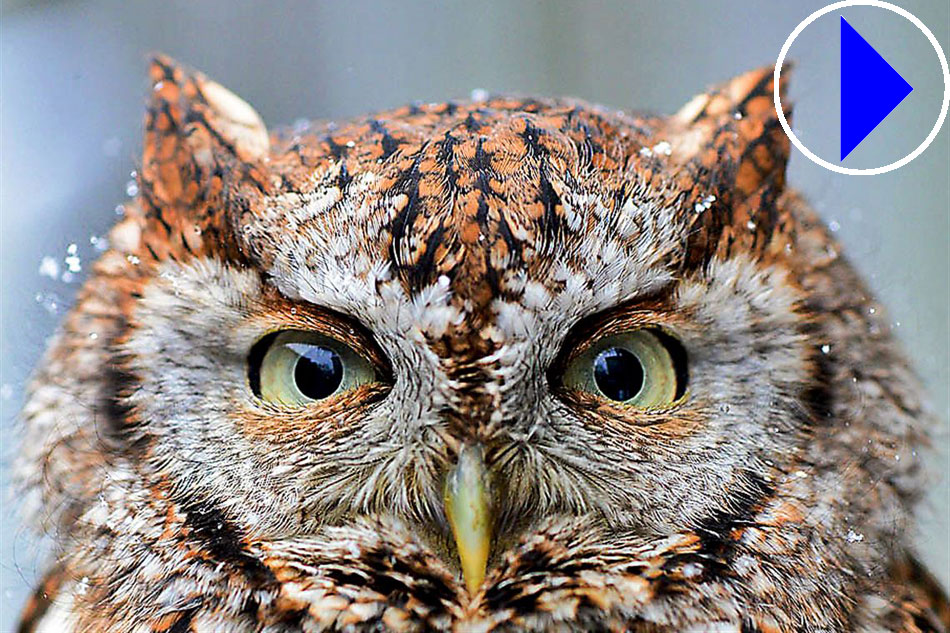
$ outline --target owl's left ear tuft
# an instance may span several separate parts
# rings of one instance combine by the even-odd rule
[[[750,196],[768,186],[776,195],[784,187],[785,173],[790,151],[790,141],[781,126],[774,104],[774,67],[765,67],[742,74],[695,97],[668,119],[666,131],[676,160],[701,167],[739,198]],[[786,65],[780,81],[779,89],[784,115],[790,120],[791,110],[785,98],[790,66]]]

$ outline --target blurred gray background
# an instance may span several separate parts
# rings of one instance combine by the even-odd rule
[[[826,2],[723,1],[533,2],[419,2],[385,5],[371,1],[254,3],[229,0],[132,2],[3,2],[0,30],[0,158],[0,265],[2,269],[0,348],[0,485],[7,486],[9,456],[16,450],[16,412],[21,403],[24,381],[97,252],[95,241],[112,224],[139,156],[148,51],[162,51],[211,75],[253,104],[269,124],[293,123],[298,118],[341,118],[407,103],[467,96],[474,89],[544,95],[573,95],[619,108],[671,112],[705,86],[751,68],[773,64],[786,37],[801,20]],[[879,177],[846,177],[822,169],[795,153],[789,177],[815,204],[889,310],[891,322],[929,388],[933,405],[946,425],[950,360],[950,155],[947,124],[933,145],[909,167]],[[867,167],[891,162],[913,149],[928,133],[938,113],[942,89],[937,57],[927,41],[910,23],[881,9],[855,8],[833,13],[806,30],[790,51],[797,64],[790,94],[797,105],[793,126],[808,147],[836,163],[838,136],[838,15],[843,15],[916,89],[888,120],[849,157],[845,165]],[[15,499],[6,494],[0,515],[0,631],[8,631],[43,563],[34,537],[14,520]],[[923,514],[922,556],[945,584],[950,584],[948,497],[948,434],[945,425],[937,436],[937,482]],[[950,32],[950,3],[938,0],[895,1],[927,23],[946,51]]]

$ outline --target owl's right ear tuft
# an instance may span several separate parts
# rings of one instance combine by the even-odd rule
[[[179,65],[166,56],[157,55],[151,60],[150,71],[152,86],[145,123],[145,137],[141,175],[160,203],[173,204],[182,202],[181,197],[193,183],[198,183],[215,164],[238,162],[243,163],[255,162],[267,154],[269,147],[268,133],[260,117],[252,107],[231,92],[202,74]]]
[[[184,243],[192,250],[201,248],[200,230],[216,224],[224,225],[227,221],[221,214],[226,189],[253,174],[269,151],[269,136],[261,118],[251,106],[231,92],[198,72],[189,69],[164,56],[156,55],[150,65],[151,92],[147,107],[143,153],[139,179],[142,209],[145,213],[147,231],[163,233],[155,244]]]

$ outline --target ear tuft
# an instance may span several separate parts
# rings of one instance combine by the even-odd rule
[[[680,184],[689,190],[687,203],[698,210],[692,220],[695,249],[691,249],[691,258],[700,261],[711,254],[734,248],[759,248],[769,243],[780,241],[785,224],[777,205],[785,186],[785,177],[791,144],[781,125],[774,104],[774,67],[766,67],[742,74],[695,97],[667,120],[660,132],[671,146],[670,160],[680,168]],[[787,66],[782,74],[779,90],[785,117],[790,118],[790,108],[785,97],[789,72]]]
[[[777,196],[784,186],[786,168],[790,152],[790,141],[781,126],[774,106],[773,89],[773,67],[764,67],[738,76],[694,98],[667,120],[666,131],[673,149],[673,159],[682,164],[691,165],[708,174],[737,200],[753,195],[765,187],[773,189],[772,193]],[[787,68],[780,83],[780,97],[784,97],[789,73]],[[790,118],[790,107],[783,101],[783,113]]]
[[[214,119],[224,137],[231,140],[239,152],[250,158],[259,158],[264,156],[269,148],[268,134],[263,122],[257,112],[245,101],[216,82],[206,80],[201,86],[202,93],[215,115]]]
[[[731,116],[740,119],[750,115],[759,115],[774,107],[773,94],[774,67],[763,67],[740,75],[724,83],[714,86],[708,92],[696,96],[671,117],[671,121],[678,125],[687,126],[694,124],[703,119]],[[779,86],[780,100],[785,101],[788,78],[793,65],[785,64]],[[783,110],[788,118],[790,110],[783,102]]]
[[[145,122],[145,136],[140,174],[141,205],[145,215],[144,236],[150,239],[150,249],[158,260],[173,255],[180,248],[194,253],[210,246],[201,236],[205,230],[223,230],[227,223],[226,190],[262,171],[258,168],[269,151],[268,133],[258,114],[246,102],[200,73],[187,69],[165,56],[156,56],[149,67],[152,86]]]
[[[227,89],[198,72],[187,69],[165,56],[157,55],[151,61],[150,74],[153,81],[153,92],[150,105],[150,114],[163,109],[179,132],[189,133],[189,126],[207,126],[218,138],[222,145],[230,149],[243,161],[252,161],[263,157],[269,149],[269,139],[267,130],[259,115],[249,104]]]

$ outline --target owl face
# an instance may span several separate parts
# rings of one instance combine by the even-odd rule
[[[260,166],[264,190],[236,177],[225,204],[244,212],[231,220],[240,255],[162,260],[131,313],[132,326],[120,346],[132,390],[126,399],[154,443],[152,457],[175,486],[242,509],[241,530],[260,539],[304,534],[360,516],[391,517],[439,541],[452,542],[444,497],[447,478],[467,445],[481,454],[480,496],[494,555],[504,551],[495,541],[517,543],[524,527],[555,516],[582,516],[615,530],[661,534],[684,524],[697,525],[723,507],[740,504],[768,486],[768,462],[794,447],[794,431],[809,422],[810,413],[798,404],[817,370],[805,334],[800,291],[780,267],[756,264],[747,252],[725,260],[681,261],[694,233],[727,197],[709,178],[670,188],[674,153],[681,151],[660,123],[632,135],[624,118],[572,104],[490,101],[381,116],[344,127],[274,139],[273,158]],[[661,149],[641,153],[647,133]],[[755,228],[743,227],[739,239],[754,239]],[[786,148],[777,132],[775,152]]]
[[[273,617],[280,604],[322,622],[424,622],[440,628],[465,619],[530,628],[639,619],[656,625],[703,621],[702,601],[719,595],[726,619],[750,618],[734,579],[764,587],[775,574],[799,574],[796,595],[824,593],[817,576],[852,559],[822,540],[847,526],[891,534],[914,494],[909,460],[886,465],[893,488],[866,507],[854,504],[848,519],[828,518],[853,475],[829,463],[858,443],[831,418],[854,414],[841,389],[863,389],[872,405],[863,423],[876,432],[866,463],[877,463],[879,450],[906,451],[917,438],[907,405],[875,405],[872,390],[849,380],[847,363],[822,351],[833,340],[853,340],[857,355],[876,345],[861,317],[847,316],[865,304],[830,281],[837,248],[783,183],[789,145],[772,109],[771,69],[749,73],[698,97],[672,118],[634,117],[572,101],[492,100],[411,107],[343,124],[320,124],[269,134],[248,104],[205,78],[158,59],[154,65],[138,200],[129,205],[70,322],[48,366],[80,366],[82,370],[37,388],[26,415],[49,436],[41,442],[57,487],[31,486],[47,505],[68,498],[70,519],[95,534],[123,517],[132,543],[182,539],[220,573],[234,572],[229,591]],[[92,434],[86,414],[64,431],[46,412],[81,397],[100,414]],[[823,594],[813,616],[835,622],[838,598]],[[869,546],[858,568],[877,569],[884,555]],[[823,547],[825,559],[804,568],[798,558]],[[821,486],[810,475],[828,461]]]

